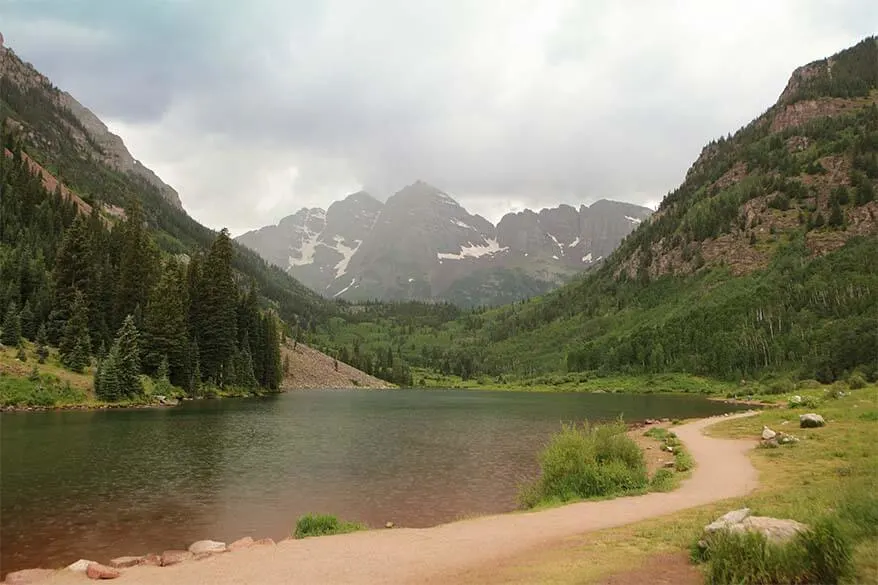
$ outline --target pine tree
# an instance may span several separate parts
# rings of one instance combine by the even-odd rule
[[[140,362],[139,333],[135,326],[133,316],[129,315],[125,319],[122,326],[118,332],[113,345],[117,352],[119,392],[123,395],[135,397],[140,395],[144,392],[139,378],[141,371]]]
[[[49,355],[48,344],[48,338],[46,326],[47,325],[43,324],[39,327],[36,337],[36,353],[39,364],[44,364]]]
[[[201,374],[200,359],[199,350],[197,342],[193,342],[190,346],[189,352],[189,382],[187,386],[188,393],[192,396],[200,396],[202,379]]]
[[[167,361],[169,368],[169,380],[176,385],[184,386],[187,379],[186,364],[186,353],[188,346],[188,338],[186,312],[186,294],[181,271],[175,263],[168,263],[159,281],[152,291],[144,319],[143,350],[143,370],[148,373],[155,373],[163,360]]]
[[[37,326],[34,313],[31,309],[30,302],[26,301],[19,315],[22,336],[29,340],[33,340],[36,334]]]
[[[91,346],[88,328],[88,309],[84,295],[80,292],[76,292],[72,313],[65,326],[64,333],[59,346],[59,353],[62,365],[75,372],[82,372],[88,364],[91,351]]]
[[[201,367],[204,377],[217,383],[222,387],[225,383],[224,374],[230,365],[236,350],[236,320],[237,289],[231,265],[233,252],[228,230],[223,229],[214,242],[206,259],[196,295],[192,303],[198,306],[198,314],[195,329],[198,335]]]
[[[128,212],[127,220],[120,227],[120,249],[119,268],[116,280],[115,314],[118,323],[129,315],[136,315],[137,307],[143,308],[147,305],[149,292],[153,283],[154,269],[159,263],[158,252],[145,227],[145,219],[140,204],[136,202]],[[141,322],[135,318],[135,325]]]
[[[70,318],[78,295],[86,295],[93,290],[95,282],[94,275],[93,244],[90,230],[85,218],[79,216],[65,233],[55,264],[53,275],[55,296],[48,333],[50,341],[57,343],[64,332],[65,324]],[[84,319],[88,328],[88,311]],[[88,309],[88,298],[82,299]]]
[[[105,359],[101,363],[95,375],[95,392],[99,399],[112,402],[119,400],[122,396],[119,377],[119,349],[118,345],[114,343]]]
[[[9,304],[5,314],[2,325],[2,334],[0,334],[0,343],[10,347],[18,347],[21,336],[21,324],[18,309],[14,301]]]

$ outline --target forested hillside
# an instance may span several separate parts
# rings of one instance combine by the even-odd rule
[[[49,346],[56,347],[61,365],[72,372],[94,371],[96,397],[108,401],[141,399],[144,391],[141,373],[195,396],[230,387],[277,389],[282,376],[278,317],[259,309],[256,284],[242,283],[233,270],[234,248],[225,230],[216,237],[209,249],[185,262],[160,250],[147,228],[140,205],[134,204],[124,220],[109,222],[94,207],[88,216],[71,200],[45,189],[41,177],[32,171],[19,146],[8,141],[8,156],[0,157],[0,283],[0,306],[5,307],[0,336],[2,345],[19,348],[19,360],[41,365],[49,356]],[[29,341],[33,355],[24,349]]]
[[[544,297],[490,311],[475,311],[438,326],[405,315],[323,330],[322,341],[331,346],[391,347],[407,364],[462,377],[525,378],[547,373],[582,372],[586,374],[684,372],[733,379],[748,378],[775,371],[829,382],[858,370],[871,378],[878,376],[878,211],[875,194],[878,175],[878,45],[874,36],[828,59],[797,69],[777,103],[740,131],[707,145],[680,187],[666,197],[655,215],[632,233],[597,272]]]
[[[105,216],[139,203],[146,223],[159,249],[169,254],[191,254],[210,246],[217,234],[197,222],[165,197],[160,189],[136,173],[120,171],[103,162],[106,152],[81,121],[65,104],[71,100],[10,49],[0,46],[0,131],[11,139],[53,177],[88,205],[96,207]],[[307,328],[334,311],[333,306],[279,269],[270,265],[249,249],[234,243],[233,269],[247,278],[254,280],[261,297],[275,305],[281,317],[288,323],[298,322]]]

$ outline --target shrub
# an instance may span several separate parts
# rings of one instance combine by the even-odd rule
[[[696,465],[694,459],[689,452],[681,448],[677,448],[675,451],[675,467],[676,471],[683,472],[690,470]]]
[[[864,376],[858,373],[854,373],[848,378],[847,383],[850,389],[855,390],[864,388],[867,384],[866,380]]]
[[[657,471],[650,482],[650,491],[659,492],[667,492],[675,488],[674,474],[670,469],[662,468]]]
[[[645,488],[649,482],[642,452],[635,442],[627,436],[625,425],[621,422],[592,426],[587,423],[580,425],[563,425],[561,431],[552,438],[549,444],[539,455],[541,474],[534,484],[524,487],[520,494],[521,503],[528,508],[544,502],[562,502],[584,498],[619,495]]]
[[[800,380],[796,385],[796,388],[801,390],[802,389],[813,389],[820,388],[821,384],[817,380],[811,379]]]
[[[779,379],[770,384],[766,392],[768,394],[776,395],[781,394],[788,394],[794,391],[796,387],[792,381],[788,379]]]
[[[294,534],[294,538],[299,539],[316,536],[320,536],[336,534],[343,534],[365,529],[363,525],[358,523],[346,522],[340,521],[337,517],[330,515],[307,515],[300,517],[297,521]]]

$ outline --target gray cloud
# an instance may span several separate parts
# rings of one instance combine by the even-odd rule
[[[179,190],[185,206],[195,217],[214,227],[228,226],[235,232],[273,222],[302,206],[323,205],[365,185],[383,197],[420,177],[457,196],[463,204],[493,220],[512,208],[586,202],[605,197],[640,203],[655,202],[677,185],[705,142],[740,127],[773,103],[794,67],[849,46],[868,34],[878,18],[878,4],[860,1],[707,2],[572,2],[565,0],[296,1],[253,0],[236,4],[199,0],[107,1],[41,0],[5,3],[0,20],[9,45],[97,113],[124,138],[132,152]]]

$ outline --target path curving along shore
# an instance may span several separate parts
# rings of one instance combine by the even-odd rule
[[[648,494],[603,501],[582,502],[542,511],[482,517],[423,529],[374,530],[343,535],[283,541],[274,546],[261,546],[168,567],[141,566],[125,570],[114,582],[143,585],[239,585],[342,584],[369,585],[391,583],[447,583],[452,575],[494,564],[537,547],[543,547],[574,535],[623,525],[746,494],[757,487],[757,473],[746,454],[756,441],[715,439],[703,435],[704,428],[714,423],[756,413],[746,413],[728,417],[711,417],[675,427],[675,431],[698,463],[692,476],[673,492]],[[60,584],[81,584],[88,581],[83,576],[60,571],[43,583]]]

